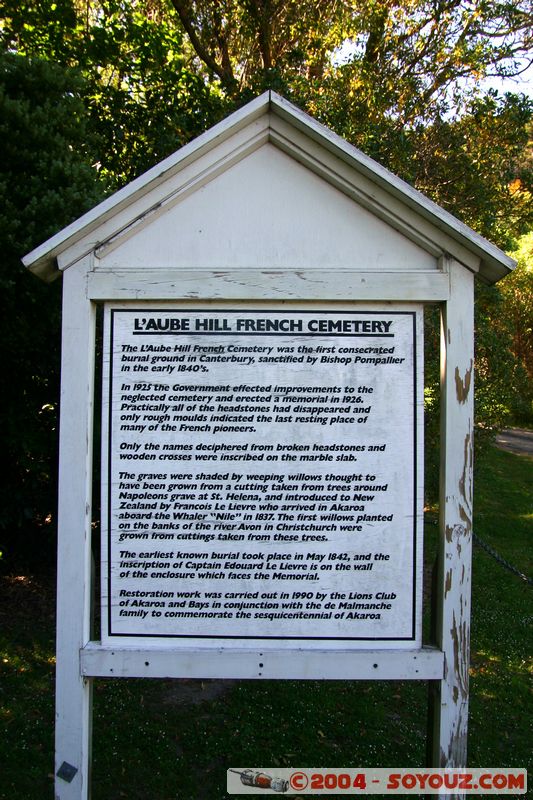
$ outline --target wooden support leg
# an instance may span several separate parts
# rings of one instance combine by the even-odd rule
[[[436,643],[445,653],[444,678],[432,686],[432,699],[431,767],[466,767],[468,716],[469,669],[470,652],[469,643],[471,588],[472,487],[473,443],[473,274],[452,261],[450,265],[451,297],[443,309],[441,338],[441,451],[440,528],[439,563],[437,582]]]
[[[55,800],[88,800],[90,793],[89,776],[91,737],[91,717],[92,679],[83,678],[80,669],[80,650],[90,639],[91,601],[91,549],[92,439],[95,312],[85,296],[83,276],[79,267],[73,267],[64,275],[62,361],[58,535],[57,654],[56,683],[56,737]]]

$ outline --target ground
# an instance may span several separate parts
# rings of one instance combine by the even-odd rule
[[[533,431],[524,429],[513,428],[502,431],[496,438],[496,443],[499,448],[519,455],[528,455],[533,456]]]

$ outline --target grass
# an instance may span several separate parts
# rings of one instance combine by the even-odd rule
[[[424,766],[427,686],[417,682],[248,682],[95,680],[94,715],[93,800],[213,800],[224,797],[227,766],[367,766]],[[476,546],[474,556],[469,764],[474,767],[527,767],[531,752],[530,635],[533,612],[533,589]],[[53,797],[53,684],[54,662],[53,623],[54,577],[10,575],[1,579],[0,690],[0,800],[42,800]],[[532,574],[530,546],[533,523],[532,492],[533,460],[492,449],[477,467],[475,529],[477,534],[528,575]],[[436,528],[430,524],[426,535],[428,555],[435,549]]]

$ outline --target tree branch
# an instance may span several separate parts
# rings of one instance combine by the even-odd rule
[[[222,84],[230,93],[234,93],[237,83],[230,62],[226,42],[221,42],[219,37],[216,38],[221,47],[222,57],[222,64],[218,63],[214,55],[203,44],[192,22],[191,3],[186,0],[171,0],[172,4],[175,9],[197,55],[212,72],[220,78]]]
[[[273,14],[272,13],[271,3],[267,0],[264,3],[259,0],[249,0],[249,8],[251,16],[255,19],[257,25],[258,35],[258,42],[264,69],[266,72],[272,68],[272,36],[271,23]]]

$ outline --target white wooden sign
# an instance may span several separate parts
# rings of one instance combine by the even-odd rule
[[[103,433],[103,606],[104,642],[150,637],[176,648],[176,642],[236,646],[376,647],[420,647],[421,523],[421,307],[408,306],[324,311],[243,308],[214,310],[107,304],[105,318]]]
[[[473,425],[473,276],[494,284],[515,266],[504,253],[375,162],[270,90],[164,160],[27,255],[24,264],[47,281],[63,276],[62,363],[58,531],[56,738],[56,798],[63,800],[88,800],[90,794],[91,690],[95,677],[428,680],[431,687],[429,751],[433,767],[465,766],[468,708]],[[420,628],[422,473],[422,304],[441,304],[441,443],[439,553],[434,589],[434,637],[422,644]],[[102,438],[103,610],[100,639],[93,627],[93,441],[97,307],[105,305],[104,409]]]

